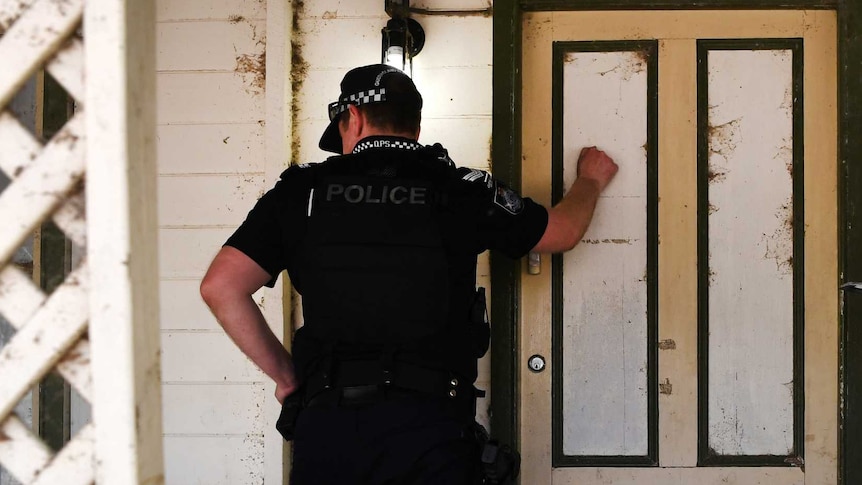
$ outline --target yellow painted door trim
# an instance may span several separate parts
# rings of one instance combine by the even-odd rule
[[[673,394],[659,397],[659,466],[639,468],[551,467],[551,372],[525,373],[527,359],[534,354],[551,355],[551,258],[543,258],[541,275],[522,273],[519,382],[519,428],[522,456],[522,483],[529,484],[757,484],[837,484],[838,335],[837,266],[837,44],[835,12],[822,10],[702,11],[524,12],[523,20],[522,94],[522,189],[525,195],[547,205],[551,202],[552,114],[552,42],[557,41],[581,41],[659,39],[659,340],[674,339],[676,350],[659,354],[659,381],[673,381]],[[804,38],[805,252],[805,468],[697,467],[697,146],[696,40],[726,38]]]

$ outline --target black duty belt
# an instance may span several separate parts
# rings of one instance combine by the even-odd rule
[[[484,397],[485,392],[475,388],[470,381],[454,373],[418,366],[403,362],[395,362],[385,366],[382,360],[364,360],[360,361],[341,361],[333,364],[330,369],[322,369],[309,376],[305,382],[305,406],[310,407],[321,405],[340,405],[344,406],[361,405],[387,399],[421,395],[428,395],[450,401],[458,407],[475,408],[475,398]]]

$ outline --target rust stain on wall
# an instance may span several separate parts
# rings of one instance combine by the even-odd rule
[[[266,77],[266,35],[258,35],[257,26],[254,20],[248,19],[241,15],[236,14],[228,16],[228,21],[233,24],[244,22],[251,28],[251,40],[255,41],[255,46],[262,46],[260,53],[243,54],[237,55],[235,59],[236,63],[235,72],[241,75],[248,86],[247,92],[254,94],[261,94],[265,91]]]
[[[295,101],[299,99],[301,89],[307,74],[309,66],[302,56],[303,40],[303,33],[300,24],[300,19],[304,14],[305,8],[303,0],[292,0],[293,11],[292,26],[291,51],[291,87],[292,97]],[[300,113],[300,108],[299,103],[293,101],[291,112],[291,164],[301,163],[299,156],[301,145],[301,140],[299,136],[299,125],[298,120]]]
[[[676,348],[676,344],[674,340],[672,339],[665,339],[658,342],[658,348],[661,350],[675,350]]]
[[[243,54],[236,57],[236,65],[235,72],[244,75],[252,89],[257,93],[263,93],[265,89],[266,79],[266,50],[256,55]]]

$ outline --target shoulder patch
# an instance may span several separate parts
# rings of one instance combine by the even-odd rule
[[[524,203],[522,198],[513,190],[498,182],[495,182],[494,203],[511,214],[516,215],[522,212],[524,208]]]

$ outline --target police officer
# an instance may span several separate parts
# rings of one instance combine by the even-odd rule
[[[531,251],[556,252],[571,249],[584,235],[600,193],[618,171],[614,161],[592,146],[581,151],[577,179],[564,199],[551,210],[520,196],[484,171],[456,167],[440,145],[424,146],[418,143],[422,99],[410,78],[398,70],[381,64],[349,70],[342,81],[340,97],[328,106],[330,122],[319,143],[322,149],[339,154],[321,163],[292,166],[258,202],[213,261],[201,285],[202,296],[236,345],[276,383],[276,397],[284,406],[278,429],[294,443],[292,484],[412,483],[477,484],[479,456],[470,428],[475,417],[477,360],[488,349],[488,333],[483,294],[475,288],[477,254],[492,248],[516,259]],[[292,357],[272,333],[250,295],[264,285],[271,286],[284,269],[303,298],[304,326],[295,333]]]

